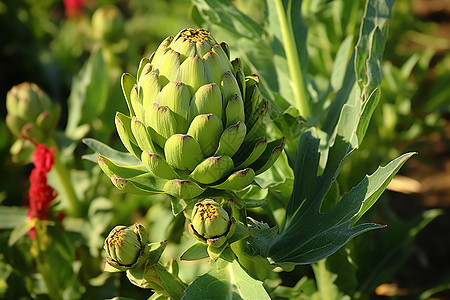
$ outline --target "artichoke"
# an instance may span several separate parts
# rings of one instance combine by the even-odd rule
[[[45,92],[34,83],[24,82],[14,86],[8,91],[6,101],[7,114],[6,119],[6,123],[10,131],[14,134],[22,138],[30,139],[38,143],[44,142],[51,134],[55,129],[60,116],[60,106],[53,103]]]
[[[106,259],[108,264],[117,269],[124,270],[131,268],[137,262],[139,257],[141,256],[146,245],[146,233],[144,228],[141,224],[136,224],[129,227],[117,225],[109,234],[105,241],[104,248],[106,251],[107,255]]]
[[[207,190],[240,190],[252,183],[255,176],[267,170],[279,156],[284,146],[284,138],[268,143],[264,133],[263,120],[268,108],[268,102],[262,96],[258,88],[259,80],[257,76],[244,76],[242,63],[239,57],[230,62],[228,48],[225,43],[218,44],[206,29],[184,29],[174,37],[170,36],[164,40],[150,58],[143,58],[139,65],[136,78],[129,74],[123,74],[121,84],[130,114],[117,113],[115,119],[118,133],[125,147],[135,158],[121,164],[116,160],[99,155],[98,159],[99,165],[117,187],[126,191],[141,193],[166,193],[182,199],[191,199],[197,197]]]
[[[112,5],[105,5],[96,9],[96,10],[92,16],[92,29],[94,37],[98,40],[107,42],[114,43],[118,42],[123,35],[124,21],[123,16],[120,11],[116,6]]]
[[[204,201],[196,203],[193,209],[191,220],[191,224],[189,224],[189,230],[197,239],[214,247],[220,247],[225,243],[227,239],[233,235],[236,225],[234,218],[230,217],[226,210],[220,206],[213,200],[204,200]]]

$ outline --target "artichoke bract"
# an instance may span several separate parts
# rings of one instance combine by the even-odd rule
[[[131,192],[164,193],[183,199],[191,199],[201,195],[206,189],[227,190],[240,190],[252,183],[255,176],[267,170],[279,156],[284,146],[284,138],[269,143],[264,135],[264,128],[261,124],[268,108],[268,102],[262,96],[258,88],[259,81],[257,76],[244,76],[242,63],[239,57],[230,62],[228,46],[224,43],[218,44],[206,29],[184,29],[175,36],[166,38],[151,56],[141,60],[136,77],[126,73],[122,77],[121,84],[130,114],[117,113],[115,120],[118,133],[126,149],[138,159],[142,164],[126,166],[115,164],[112,159],[99,155],[99,163],[103,170],[118,188]]]

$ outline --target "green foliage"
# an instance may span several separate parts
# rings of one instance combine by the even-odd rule
[[[84,124],[91,124],[95,118],[99,116],[103,111],[105,107],[107,99],[108,83],[108,71],[101,51],[97,51],[92,54],[77,76],[73,79],[71,91],[71,94],[68,100],[68,108],[70,113],[67,120],[66,134],[70,137],[78,139],[87,133],[79,127]]]
[[[182,299],[270,299],[261,282],[254,279],[248,275],[235,258],[233,258],[233,254],[227,253],[227,260],[221,258],[216,261],[211,261],[211,266],[209,271],[196,279],[186,290]]]

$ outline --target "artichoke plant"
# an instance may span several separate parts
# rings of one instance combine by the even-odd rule
[[[206,29],[184,29],[174,37],[170,36],[164,40],[150,58],[143,58],[139,65],[136,78],[126,72],[122,77],[122,88],[129,110],[129,116],[118,112],[114,118],[118,133],[127,150],[136,157],[121,164],[102,155],[98,157],[99,165],[117,187],[130,192],[159,193],[166,193],[181,199],[193,199],[207,190],[240,190],[252,183],[255,176],[267,170],[279,156],[284,146],[284,138],[269,143],[264,135],[264,129],[261,125],[268,108],[268,102],[262,96],[258,87],[259,81],[257,76],[244,76],[242,63],[239,57],[230,62],[228,46],[224,43],[218,44]]]

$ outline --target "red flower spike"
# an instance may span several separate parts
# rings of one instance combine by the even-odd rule
[[[37,235],[36,230],[36,228],[35,227],[31,228],[28,232],[28,236],[31,238],[29,239],[34,239],[32,240],[36,239]]]
[[[83,6],[85,2],[88,2],[88,0],[63,0],[64,3],[66,16],[71,17],[73,17],[79,15],[82,11]]]
[[[50,149],[41,144],[36,144],[36,148],[33,154],[33,163],[35,167],[31,172],[29,179],[30,179],[30,187],[28,192],[29,200],[29,210],[27,214],[28,219],[36,218],[40,220],[48,220],[50,217],[49,206],[53,200],[57,197],[57,193],[52,187],[47,184],[47,174],[51,169],[54,163],[54,154],[55,148]],[[36,238],[36,230],[34,227],[29,230],[28,234],[31,239]]]
[[[39,144],[37,144],[37,146],[33,154],[33,163],[37,169],[39,169],[47,173],[51,170],[52,166],[54,163],[55,158],[54,157],[55,148],[52,148],[48,149],[45,145]]]

